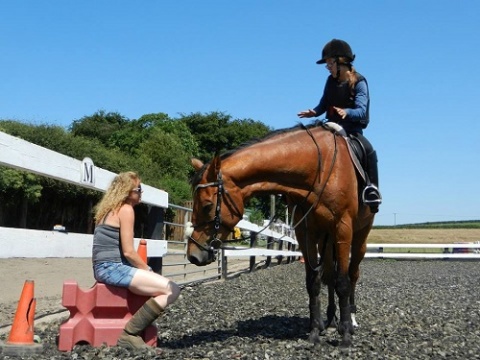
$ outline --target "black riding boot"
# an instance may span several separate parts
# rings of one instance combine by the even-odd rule
[[[369,206],[372,213],[378,213],[378,208],[382,201],[382,197],[378,188],[379,181],[378,180],[378,175],[377,158],[376,151],[373,151],[367,155],[367,171],[370,182],[363,190],[362,199],[365,205]]]

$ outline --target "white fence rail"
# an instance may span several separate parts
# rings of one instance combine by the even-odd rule
[[[90,158],[86,158],[81,161],[28,142],[22,139],[17,138],[0,131],[0,165],[3,165],[30,172],[76,185],[105,192],[116,174],[95,166]],[[146,185],[142,184],[143,193],[142,200],[146,204],[165,208],[168,207],[168,193],[162,190]]]
[[[397,244],[367,244],[367,249],[366,258],[401,259],[457,259],[461,260],[474,259],[480,259],[480,241],[468,243],[423,244],[409,243]],[[385,249],[390,249],[386,251]]]
[[[89,258],[92,254],[92,244],[93,236],[88,234],[70,233],[55,231],[47,231],[24,229],[0,227],[0,241],[2,245],[2,249],[0,253],[0,258],[64,258],[68,257],[77,258]],[[163,240],[155,240],[147,239],[148,255],[151,257],[163,257],[167,252],[167,242]],[[134,239],[136,248],[140,239]]]

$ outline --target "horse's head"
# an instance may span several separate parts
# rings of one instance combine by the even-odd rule
[[[195,168],[197,172],[192,182],[193,190],[193,204],[192,223],[191,228],[186,230],[186,235],[188,238],[187,257],[190,262],[199,266],[208,265],[216,259],[216,251],[222,247],[224,241],[231,235],[234,230],[234,226],[241,220],[243,213],[243,200],[239,189],[233,183],[230,179],[223,175],[220,168],[221,162],[220,157],[216,156],[213,161],[205,166],[200,160],[193,159],[192,164]]]

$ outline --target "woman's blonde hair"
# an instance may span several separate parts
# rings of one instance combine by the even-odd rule
[[[349,69],[349,76],[348,80],[350,89],[353,93],[356,84],[358,80],[358,76],[356,70],[347,57],[339,57],[337,62],[341,65],[346,65]]]
[[[137,183],[140,179],[136,172],[127,172],[119,173],[114,179],[101,200],[96,206],[94,219],[96,224],[99,224],[102,219],[111,211],[116,211],[125,203],[130,193],[137,185]]]
[[[349,68],[347,69],[349,70],[348,77],[348,85],[350,86],[350,90],[353,91],[354,88],[357,83],[358,79],[357,71],[355,69],[348,58],[344,57],[339,57],[337,61],[339,65],[344,65]]]

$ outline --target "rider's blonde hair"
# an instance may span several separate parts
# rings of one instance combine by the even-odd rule
[[[344,57],[339,57],[338,60],[338,64],[347,66],[349,70],[348,77],[349,86],[351,91],[353,92],[356,84],[358,80],[358,76],[356,70],[352,64],[350,62],[348,58]]]
[[[118,211],[120,208],[126,201],[130,193],[137,185],[137,183],[140,179],[138,175],[134,172],[126,172],[120,173],[115,177],[100,202],[96,205],[94,218],[96,224],[99,224],[106,215],[112,211]]]

